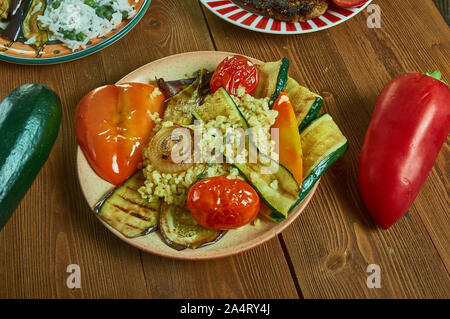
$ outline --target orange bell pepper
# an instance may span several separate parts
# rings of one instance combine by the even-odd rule
[[[154,125],[153,121],[148,113],[158,112],[161,117],[162,113],[165,97],[155,86],[141,83],[131,83],[118,85],[109,85],[98,88],[85,95],[76,107],[76,131],[77,141],[84,153],[90,165],[99,176],[111,183],[117,185],[121,184],[138,169],[138,165],[142,160],[142,148],[147,144]]]
[[[278,111],[278,115],[272,128],[279,128],[279,139],[278,143],[279,155],[279,162],[291,172],[301,188],[302,182],[302,164],[302,152],[300,136],[294,111],[286,91],[282,91],[273,105],[274,110]]]

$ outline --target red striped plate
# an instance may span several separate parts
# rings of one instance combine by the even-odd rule
[[[265,17],[250,12],[238,6],[230,0],[200,0],[208,9],[221,18],[233,24],[250,30],[267,33],[280,34],[297,34],[315,32],[329,28],[339,24],[353,17],[367,7],[372,0],[368,0],[363,4],[357,7],[351,8],[342,8],[330,3],[330,7],[325,14],[320,17],[297,23],[290,23]]]

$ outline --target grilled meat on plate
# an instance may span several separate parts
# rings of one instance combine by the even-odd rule
[[[271,18],[294,23],[295,22],[304,21],[318,17],[324,14],[328,8],[328,0],[231,0],[240,6],[248,10]]]

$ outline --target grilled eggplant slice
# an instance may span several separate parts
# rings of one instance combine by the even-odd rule
[[[163,119],[180,125],[190,125],[193,121],[193,117],[192,112],[202,101],[209,86],[209,82],[211,73],[204,69],[197,71],[197,77],[193,83],[166,101],[165,109]]]
[[[43,15],[47,4],[47,0],[33,0],[27,12],[24,20],[22,26],[23,33],[26,40],[34,39],[34,46],[39,49],[43,47],[49,39],[47,30],[41,28],[37,19],[39,15]]]
[[[159,227],[161,235],[165,242],[171,247],[177,250],[182,250],[188,248],[198,248],[213,244],[223,237],[226,231],[219,231],[208,229],[198,224],[191,215],[190,211],[186,208],[176,206],[163,203],[161,207],[159,222]]]
[[[149,202],[141,197],[138,189],[144,185],[145,178],[141,169],[121,185],[116,188],[104,197],[96,206],[95,210],[99,217],[125,236],[131,238],[142,236],[147,234],[157,229],[159,216],[160,202],[158,201]]]
[[[25,12],[28,8],[31,0],[15,0],[12,4],[12,8],[10,14],[10,21],[8,25],[1,35],[13,41],[17,41],[19,37],[21,29],[22,22]]]
[[[159,88],[163,93],[167,100],[168,99],[172,97],[184,89],[195,81],[195,78],[184,79],[173,81],[164,81],[163,77],[156,80]]]

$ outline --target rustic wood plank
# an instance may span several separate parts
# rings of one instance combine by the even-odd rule
[[[134,69],[153,60],[172,54],[188,51],[214,49],[205,23],[203,14],[197,1],[153,0],[149,10],[140,23],[123,39],[101,52],[80,60],[60,65],[39,67],[21,66],[0,62],[0,68],[3,80],[0,84],[0,96],[4,97],[14,88],[25,82],[41,82],[56,90],[63,102],[63,121],[60,133],[51,156],[17,210],[0,233],[0,298],[157,298],[170,297],[203,298],[241,296],[299,298],[279,241],[273,240],[265,245],[240,256],[209,262],[190,262],[174,261],[143,253],[121,241],[100,224],[87,205],[78,185],[75,161],[76,143],[74,133],[73,113],[78,100],[93,88],[116,81]],[[67,266],[73,263],[81,265],[82,289],[69,290],[66,286]]]
[[[291,75],[302,83],[325,97],[324,110],[331,114],[349,139],[351,149],[323,177],[318,192],[301,217],[281,235],[294,267],[304,297],[390,297],[449,297],[448,252],[448,164],[445,153],[448,147],[442,151],[424,188],[409,214],[390,230],[383,231],[375,227],[359,196],[357,188],[357,163],[361,146],[377,96],[385,84],[393,77],[405,72],[415,70],[423,72],[432,69],[439,69],[449,76],[448,29],[432,2],[424,3],[417,13],[415,0],[396,2],[385,0],[377,0],[382,9],[382,29],[367,29],[366,20],[368,14],[364,13],[337,27],[317,33],[295,36],[276,36],[257,33],[238,28],[221,20],[204,9],[217,49],[244,54],[267,61],[286,56],[291,60]],[[382,272],[382,289],[368,289],[366,285],[366,266],[373,263],[380,264]]]

